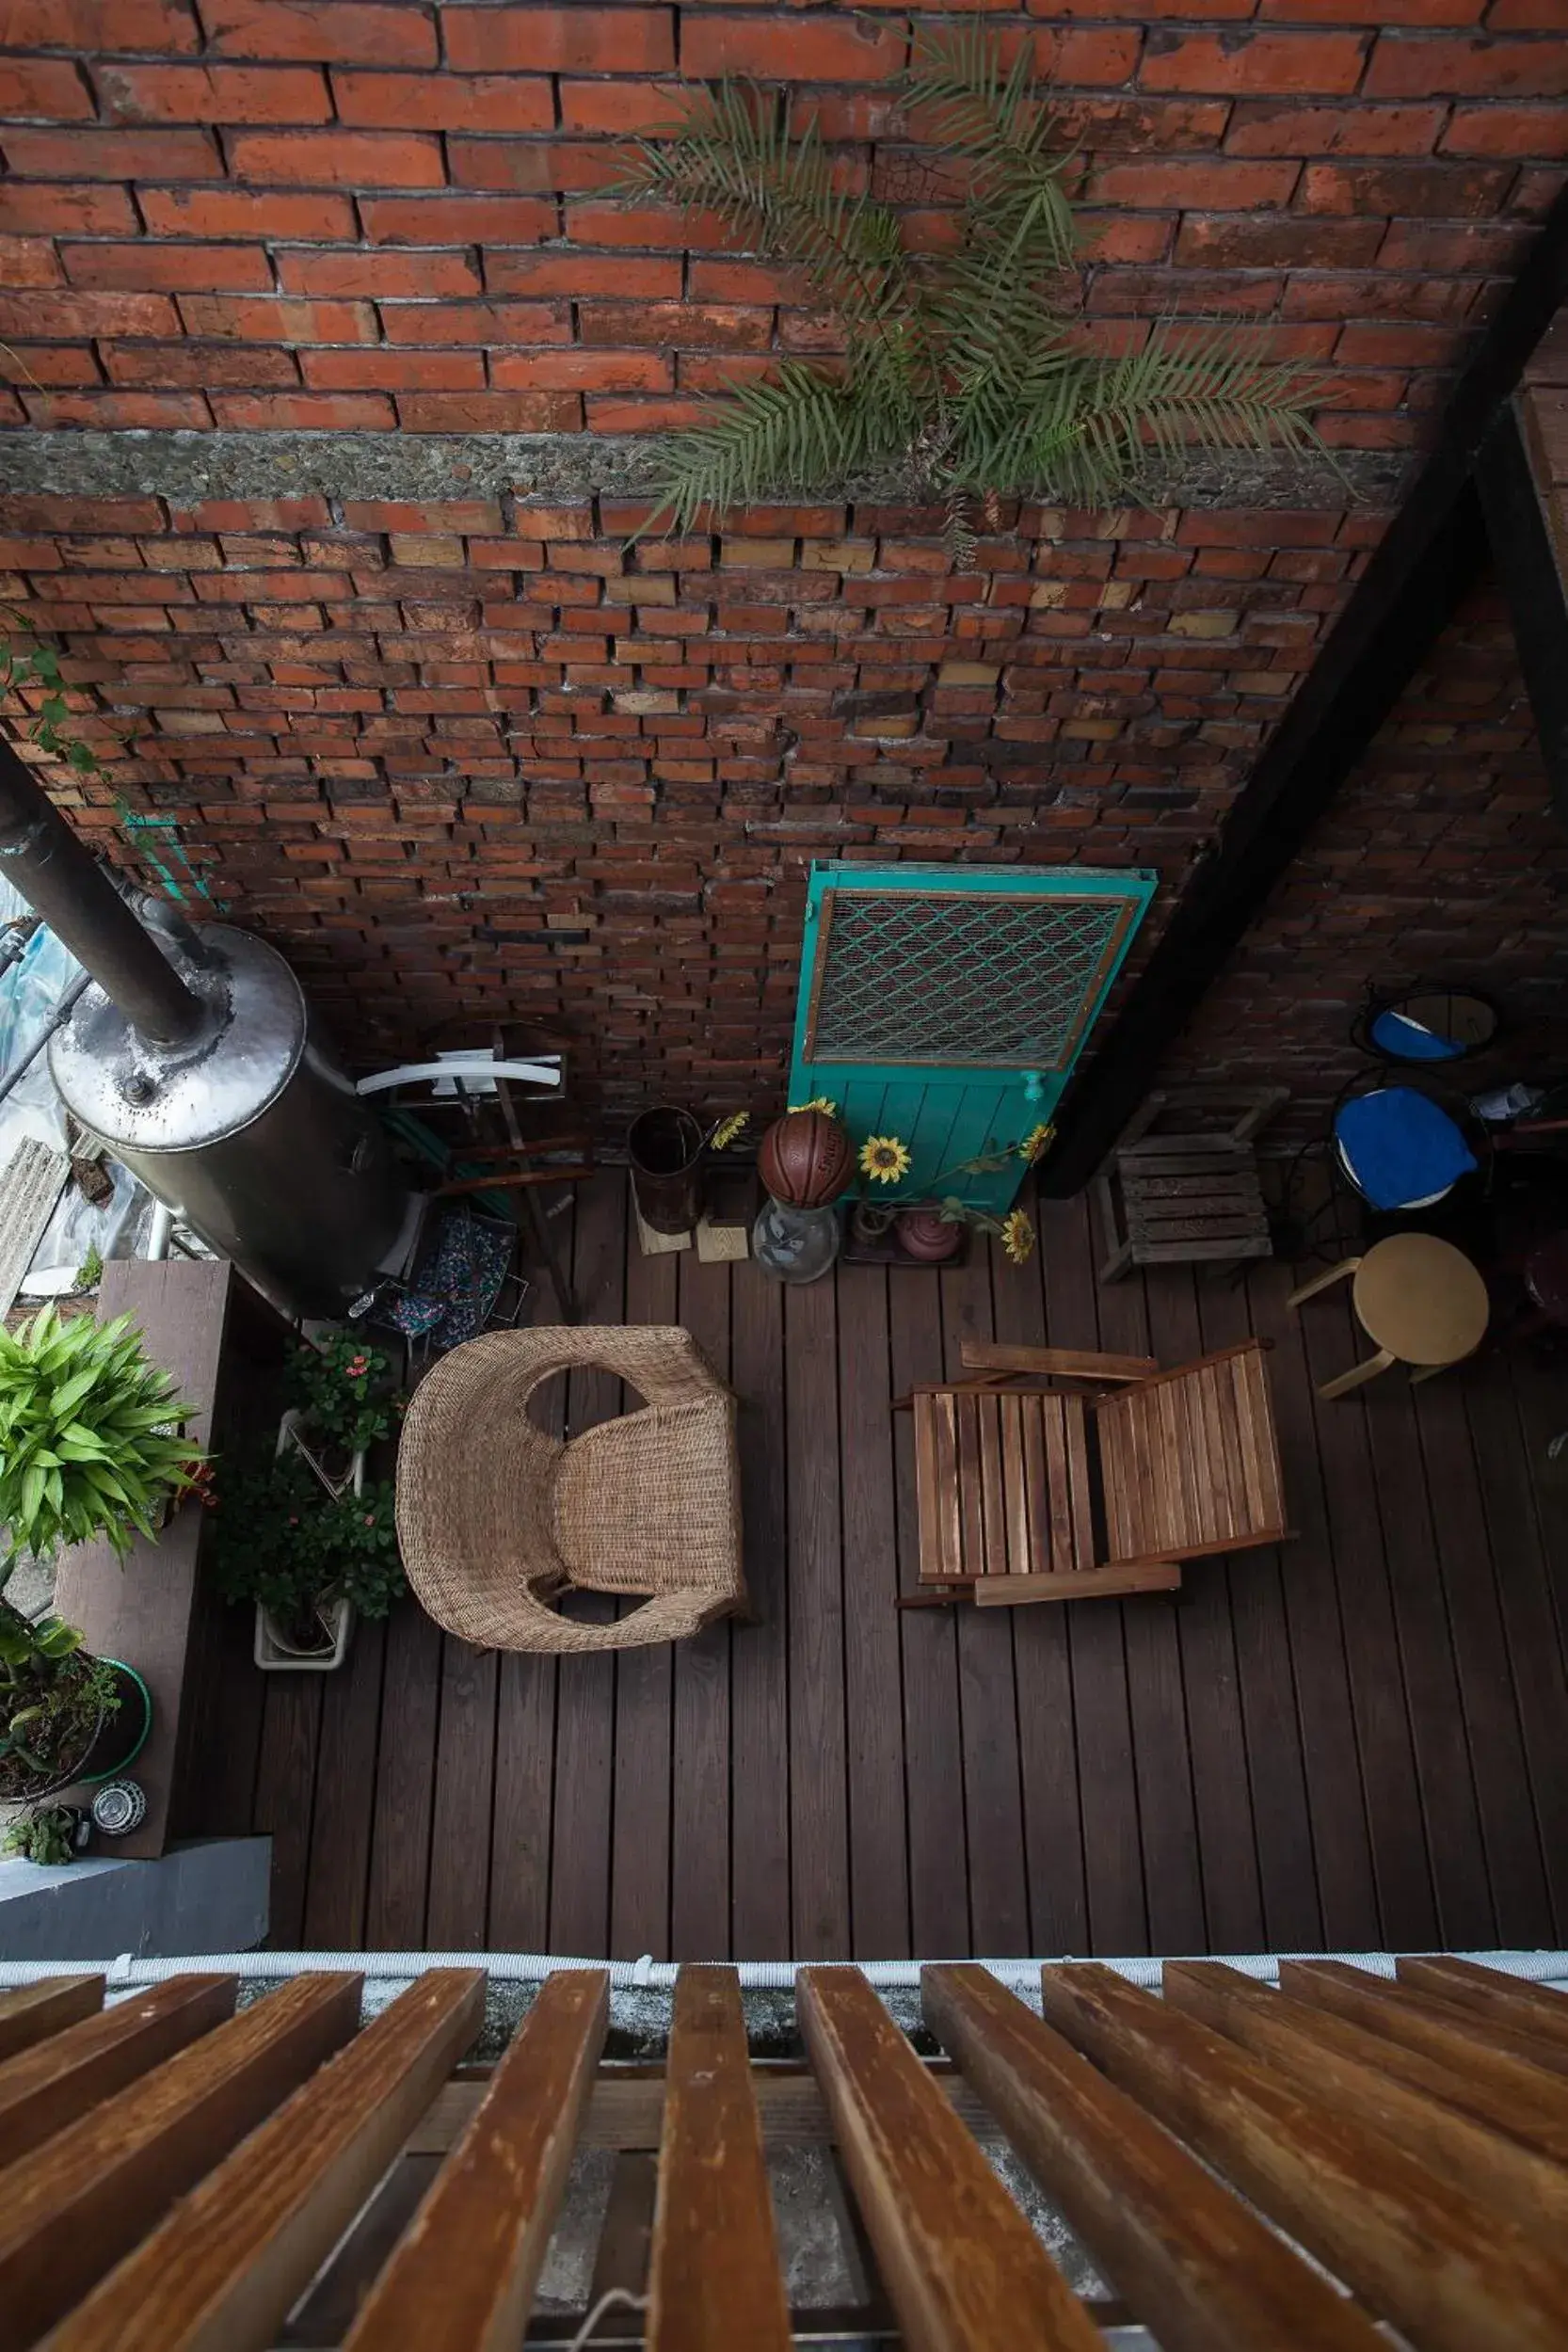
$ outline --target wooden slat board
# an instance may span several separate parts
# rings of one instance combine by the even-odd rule
[[[0,2064],[0,2168],[11,2164],[232,2015],[237,1985],[233,1976],[192,1975],[134,1994],[107,2009],[103,2009]]]
[[[480,1921],[494,1948],[721,1959],[861,1958],[1069,1951],[1118,1956],[1148,1947],[1147,1885],[1163,1881],[1173,1829],[1200,1896],[1193,1950],[1473,1950],[1568,1941],[1568,1672],[1557,1628],[1567,1607],[1568,1508],[1537,1480],[1546,1442],[1568,1423],[1568,1369],[1496,1354],[1455,1375],[1465,1427],[1441,1430],[1441,1515],[1462,1528],[1462,1551],[1440,1560],[1426,1390],[1385,1380],[1362,1399],[1320,1406],[1312,1383],[1351,1360],[1348,1306],[1326,1298],[1288,1314],[1291,1269],[1262,1264],[1235,1285],[1176,1266],[1098,1288],[1085,1202],[1041,1204],[1038,1252],[1023,1269],[975,1249],[958,1318],[944,1309],[944,1277],[842,1267],[817,1287],[833,1305],[803,1320],[755,1264],[680,1269],[674,1309],[728,1365],[738,1394],[748,1581],[760,1623],[722,1627],[647,1666],[507,1655],[475,1675],[406,1607],[379,1632],[362,1624],[341,1674],[260,1677],[243,1639],[223,1652],[199,1783],[212,1792],[201,1831],[276,1836],[275,1930],[308,1948],[403,1947]],[[1260,1334],[1277,1341],[1267,1361],[1284,1447],[1289,1544],[1187,1564],[1179,1611],[1155,1594],[1078,1607],[1051,1632],[1046,1608],[992,1613],[961,1630],[948,1610],[889,1608],[920,1581],[915,1416],[888,1411],[892,1396],[977,1371],[954,1348],[1056,1348],[1177,1364]],[[971,1771],[974,1714],[992,1680],[1007,1703],[986,1708],[984,1789],[1012,1784],[1031,1848],[1024,1903],[981,1907],[996,1944],[977,1938],[971,1831],[994,1816]],[[579,1268],[604,1320],[671,1311],[629,1266],[624,1180],[615,1170],[584,1185]],[[822,1682],[817,1720],[792,1710],[791,1686],[818,1633],[843,1664]],[[1246,1494],[1246,1467],[1224,1423],[1217,1493]],[[1087,1483],[1048,1539],[1075,1548],[1091,1517]],[[1144,1803],[1151,1789],[1194,1795],[1196,1826]],[[1492,1592],[1492,1622],[1460,1641],[1448,1579],[1473,1619]],[[800,1434],[815,1383],[828,1452]],[[1204,1426],[1229,1369],[1206,1372],[1197,1401]],[[1513,1715],[1519,1732],[1491,1754],[1487,1722]],[[826,1766],[807,1765],[803,1746],[830,1731]],[[792,1867],[794,1833],[815,1841],[808,1870]],[[1139,1624],[1151,1615],[1176,1624],[1164,1646]]]
[[[664,2062],[604,2064],[609,1977],[599,1968],[552,1972],[497,2056],[454,2074],[487,2007],[482,1971],[431,1968],[362,2024],[359,1978],[303,1976],[82,2115],[0,2177],[0,2344],[56,2352],[518,2352],[525,2341],[646,2342],[649,2352],[785,2352],[796,2341],[880,2339],[892,2324],[914,2352],[1094,2352],[1109,2328],[1141,2328],[1173,2352],[1375,2352],[1391,2326],[1418,2352],[1544,2352],[1562,2340],[1568,2168],[1466,2114],[1447,2078],[1417,2085],[1397,2045],[1222,1967],[1169,1963],[1163,2001],[1105,1969],[1078,1962],[1044,1970],[1041,2017],[978,1966],[926,1966],[923,2022],[957,2062],[924,2060],[857,1968],[806,1968],[795,1978],[795,2020],[812,2072],[751,2056],[738,1978],[724,1965],[685,1968],[675,1984]],[[837,2239],[848,2301],[791,2304],[783,2243]],[[1483,2047],[1484,2008],[1545,1997],[1472,1967],[1469,2011],[1451,2007],[1457,2048]],[[775,2161],[811,2147],[820,2160],[789,2169],[788,2232],[775,2224]],[[1005,2184],[1004,2145],[1034,2174],[1045,2203],[1024,2206]],[[1069,2283],[1064,2223],[1108,2286]],[[169,1979],[173,2013],[205,1996],[211,1980]],[[561,2280],[575,2273],[582,2309],[563,2308]]]
[[[792,2338],[777,2258],[772,2202],[749,2063],[738,1977],[728,1968],[685,1970],[677,1983],[671,2024],[649,2284],[648,2352],[726,2352],[744,2344],[750,2352],[788,2352]]]
[[[104,1983],[101,1975],[75,1975],[46,1978],[0,1994],[0,2064],[98,2010],[103,2005]]]

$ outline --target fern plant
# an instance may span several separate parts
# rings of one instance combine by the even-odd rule
[[[654,520],[680,533],[705,509],[725,510],[769,495],[811,493],[897,466],[912,474],[920,495],[945,504],[960,536],[1005,496],[1050,493],[1088,505],[1135,497],[1154,468],[1192,450],[1324,453],[1306,413],[1322,387],[1290,363],[1264,360],[1222,324],[1156,324],[1140,349],[1117,356],[1096,349],[1082,330],[1076,223],[1064,179],[1069,160],[1035,91],[1027,43],[1008,70],[996,38],[981,26],[919,42],[903,94],[921,113],[933,142],[968,175],[955,248],[931,255],[907,249],[896,210],[871,196],[847,193],[814,117],[793,131],[788,93],[732,79],[711,88],[661,135],[634,142],[618,196],[649,197],[716,215],[737,243],[806,271],[814,299],[839,319],[845,357],[828,363],[783,360],[773,380],[733,385],[706,423],[668,438]]]

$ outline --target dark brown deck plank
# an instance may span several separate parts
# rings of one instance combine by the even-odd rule
[[[1521,1715],[1558,1941],[1568,1935],[1568,1662],[1554,1589],[1554,1567],[1560,1572],[1563,1602],[1568,1605],[1568,1479],[1559,1487],[1536,1483],[1551,1439],[1568,1427],[1568,1365],[1545,1365],[1519,1351],[1509,1365],[1512,1378],[1506,1388],[1496,1368],[1467,1384],[1466,1397],[1482,1496]]]
[[[498,1656],[448,1635],[443,1638],[434,1790],[426,1935],[430,1949],[462,1951],[486,1948],[499,1667]]]
[[[954,1610],[924,1608],[898,1611],[903,1661],[904,1768],[909,1842],[911,1934],[915,1954],[966,1956],[971,1951]],[[944,1378],[938,1283],[923,1273],[902,1272],[889,1277],[888,1303],[892,1395],[904,1395],[914,1383]],[[905,1594],[917,1589],[919,1554],[913,1414],[894,1415],[894,1460],[900,1588]]]
[[[791,1482],[788,1519],[790,1608],[791,1881],[792,1930],[795,1954],[803,1960],[847,1959],[851,1941],[841,1544],[835,1285],[824,1280],[787,1289],[785,1301],[786,1424]]]
[[[1090,1931],[1087,1949],[1112,1956],[1130,1956],[1149,1950],[1122,1602],[1104,1598],[1070,1607],[1069,1636]],[[1050,1345],[1092,1352],[1099,1347],[1095,1274],[1087,1201],[1081,1196],[1064,1202],[1041,1201],[1038,1215]]]
[[[1052,1955],[1087,1949],[1088,1918],[1067,1609],[1055,1606],[1029,1606],[1012,1611],[1017,1706],[1024,1847],[1030,1903],[1032,1954]],[[994,1336],[1002,1342],[1038,1346],[1047,1343],[1046,1304],[1042,1286],[1043,1255],[1038,1248],[1021,1270],[999,1262],[993,1279]],[[1056,1499],[1042,1498],[1041,1511],[1053,1527],[1071,1526],[1070,1503],[1064,1492]],[[1072,1559],[1070,1543],[1063,1543],[1063,1561]]]
[[[1122,1605],[1150,1943],[1155,1951],[1170,1954],[1208,1947],[1190,1734],[1176,1598],[1148,1593]],[[1136,1270],[1128,1278],[1099,1288],[1100,1343],[1110,1352],[1154,1354],[1165,1368],[1183,1359],[1152,1344],[1144,1276]],[[1151,1393],[1162,1406],[1176,1392],[1168,1386]],[[1184,1580],[1199,1572],[1200,1562],[1183,1568]],[[1171,1278],[1163,1269],[1152,1280]]]
[[[1250,1554],[1228,1562],[1224,1556],[1185,1564],[1180,1607],[1175,1611],[1186,1700],[1194,1822],[1208,1949],[1238,1954],[1267,1948],[1231,1605],[1231,1577],[1250,1574],[1255,1563]],[[1245,1302],[1233,1287],[1173,1266],[1144,1275],[1150,1351],[1164,1367],[1188,1362],[1230,1342],[1206,1329],[1208,1300],[1223,1287],[1229,1297],[1237,1338],[1244,1336]]]
[[[550,1901],[559,1659],[551,1654],[504,1653],[499,1659],[495,1781],[489,1848],[488,1949],[531,1952],[550,1949]],[[566,1382],[549,1381],[531,1401],[529,1411],[557,1437],[565,1427]],[[576,1197],[556,1244],[565,1267],[571,1266]],[[548,1301],[540,1313],[556,1311]]]
[[[730,1758],[732,1621],[723,1620],[677,1646],[673,1657],[673,1765],[670,1874],[671,1953],[676,1959],[722,1960],[730,1952]],[[693,1250],[680,1258],[679,1316],[719,1377],[731,1382],[731,1267],[726,1263],[704,1264]],[[748,1559],[753,1529],[743,1521],[744,1558]]]
[[[1380,1943],[1390,1949],[1430,1946],[1439,1930],[1400,1648],[1392,1601],[1368,1418],[1381,1400],[1369,1391],[1336,1400],[1314,1399],[1315,1421],[1359,1752],[1366,1790],[1368,1832],[1382,1930]],[[1342,1290],[1311,1302],[1300,1319],[1310,1378],[1315,1387],[1343,1372],[1366,1345]]]
[[[1292,1676],[1284,1587],[1295,1544],[1249,1551],[1227,1562],[1230,1632],[1233,1640],[1258,1892],[1263,1910],[1263,1947],[1274,1951],[1320,1946],[1322,1935],[1301,1736]],[[1198,1297],[1205,1350],[1236,1345],[1251,1335],[1252,1319],[1246,1288],[1240,1280],[1205,1282]],[[1288,1487],[1287,1510],[1294,1511]]]
[[[673,1657],[670,1644],[659,1644],[621,1651],[615,1659],[614,1790],[610,1871],[610,1956],[635,1960],[646,1952],[662,1960],[669,1952]],[[678,1321],[678,1254],[643,1255],[632,1218],[627,1245],[625,1320],[637,1323],[670,1324]],[[625,1404],[633,1409],[639,1400],[628,1394]]]
[[[1285,1597],[1323,1930],[1332,1948],[1352,1950],[1375,1948],[1379,1930],[1364,1788],[1357,1752],[1343,1635],[1317,1448],[1312,1395],[1298,1321],[1285,1304],[1292,1280],[1285,1265],[1270,1262],[1250,1267],[1247,1283],[1256,1329],[1277,1342],[1269,1364],[1286,1490],[1299,1540],[1286,1545],[1282,1558]]]
[[[284,1672],[267,1675],[254,1810],[254,1830],[272,1838],[269,1940],[277,1949],[301,1947],[325,1677],[315,1673]]]
[[[1437,1910],[1438,1943],[1449,1949],[1478,1949],[1495,1945],[1496,1932],[1471,1762],[1464,1738],[1451,1630],[1437,1562],[1435,1535],[1412,1391],[1403,1376],[1391,1372],[1371,1385],[1366,1408],[1391,1597],[1399,1635]]]
[[[1465,1390],[1478,1368],[1463,1367],[1420,1385],[1414,1393],[1437,1537],[1437,1559],[1447,1597],[1499,1941],[1504,1947],[1538,1948],[1551,1943],[1554,1926],[1480,1481],[1465,1409]]]
[[[1019,1763],[1018,1708],[1013,1653],[1013,1609],[985,1612],[965,1605],[956,1615],[972,1949],[985,1956],[1026,1955],[1031,1947]],[[946,1376],[963,1378],[962,1341],[994,1338],[991,1249],[978,1235],[966,1266],[940,1273]],[[995,1400],[982,1400],[986,1563],[988,1574],[1006,1575],[1008,1556],[1001,1509],[1001,1470]],[[999,1281],[1017,1273],[1003,1257],[997,1270]]]
[[[318,1951],[353,1950],[364,1944],[367,1891],[373,1834],[387,1625],[360,1621],[356,1624],[346,1660],[324,1695],[303,1928],[305,1948]]]
[[[568,1654],[559,1657],[549,1949],[561,1955],[598,1957],[608,1952],[610,1927],[610,1862],[613,1820],[616,1654]],[[616,1326],[625,1320],[630,1183],[624,1170],[604,1169],[579,1188],[574,1222],[572,1279],[583,1323]],[[607,1372],[592,1369],[571,1372],[567,1381],[566,1424],[570,1436],[616,1415],[622,1410],[621,1383]],[[585,1595],[573,1606],[584,1622],[614,1616],[608,1597]]]
[[[398,1606],[387,1624],[381,1734],[377,1755],[365,1930],[366,1948],[422,1949],[425,1944],[442,1634],[410,1598]]]
[[[786,1526],[791,1496],[786,1473],[783,1310],[781,1288],[747,1260],[732,1272],[731,1378],[740,1400],[738,1429],[748,1591],[757,1624],[734,1628],[731,1639],[731,1821],[733,1870],[730,1950],[736,1958],[782,1959],[791,1956],[790,1855],[789,1596]]]
[[[840,1267],[837,1274],[840,1360],[840,1413],[852,1926],[852,1948],[856,1958],[899,1959],[911,1953],[898,1589],[888,1288],[890,1276],[882,1267]]]

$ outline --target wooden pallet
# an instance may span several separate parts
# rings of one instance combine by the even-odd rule
[[[780,2260],[768,2157],[793,2136],[835,2148],[857,2218],[866,2292],[833,2335],[892,2334],[925,2352],[1096,2352],[1107,2326],[1141,2324],[1174,2352],[1381,2352],[1387,2328],[1432,2352],[1557,2352],[1568,2306],[1567,2008],[1560,1995],[1461,1960],[1400,1960],[1398,1984],[1336,1962],[1282,1962],[1277,1992],[1221,1963],[1166,1963],[1162,1999],[1098,1963],[1046,1964],[1040,2015],[976,1964],[921,1970],[923,2024],[946,2056],[923,2061],[857,1968],[805,1967],[795,1976],[795,2017],[810,2066],[781,2103],[776,2069],[751,2062],[736,1974],[717,1965],[680,1971],[662,2073],[601,2063],[610,2010],[607,1971],[569,1967],[549,1977],[501,2058],[477,2080],[451,2078],[486,2019],[485,1970],[433,1967],[361,2026],[360,1976],[328,1969],[296,1977],[236,2013],[234,1976],[191,1972],[103,2008],[103,1976],[63,1978],[1,1996],[0,2344],[62,2352],[260,2352],[280,2344],[370,2352],[479,2352],[529,2343],[639,2343],[655,2352],[784,2352],[827,2315],[791,2305]],[[617,2151],[586,2312],[531,2312],[579,2148]],[[1064,2221],[1122,2300],[1080,2296],[1048,2249]],[[1000,2124],[1048,2200],[1026,2216],[980,2144]]]

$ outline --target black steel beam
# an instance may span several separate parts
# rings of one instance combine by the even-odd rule
[[[1515,403],[1510,402],[1499,413],[1479,454],[1475,472],[1492,559],[1505,591],[1548,776],[1555,814],[1568,824],[1568,596]]]
[[[1102,1044],[1069,1083],[1057,1113],[1058,1140],[1040,1171],[1043,1192],[1058,1197],[1080,1191],[1100,1165],[1154,1079],[1162,1055],[1183,1028],[1333,799],[1485,561],[1488,540],[1474,480],[1477,460],[1537,344],[1568,296],[1568,186],[1565,183],[1512,287],[1454,388],[1431,455],[1231,810],[1214,850],[1198,864],[1143,972]]]

